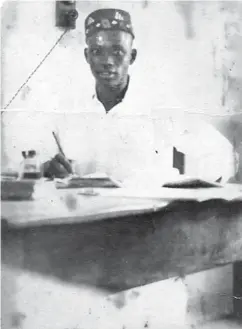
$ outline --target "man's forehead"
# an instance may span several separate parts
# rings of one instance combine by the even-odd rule
[[[95,33],[87,39],[88,46],[89,45],[119,45],[126,44],[132,42],[132,38],[131,35],[125,32],[121,31],[101,31],[97,33]]]

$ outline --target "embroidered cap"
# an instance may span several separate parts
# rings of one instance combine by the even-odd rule
[[[93,12],[89,15],[87,17],[85,21],[85,32],[86,38],[87,38],[94,33],[98,31],[105,30],[118,30],[127,32],[131,34],[134,39],[134,34],[132,26],[130,14],[127,12],[122,10],[116,9],[100,9]]]

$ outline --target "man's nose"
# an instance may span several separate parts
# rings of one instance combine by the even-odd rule
[[[111,67],[114,65],[114,60],[113,56],[109,55],[105,55],[103,59],[103,63],[104,67],[110,68]]]

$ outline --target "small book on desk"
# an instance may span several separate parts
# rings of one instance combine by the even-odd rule
[[[57,179],[56,182],[56,188],[58,189],[73,188],[116,188],[121,187],[120,183],[104,174],[100,174],[96,173],[98,174],[94,174],[83,176],[83,177],[72,175],[69,177],[65,179]]]

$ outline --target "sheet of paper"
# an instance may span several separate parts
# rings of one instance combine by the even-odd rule
[[[221,199],[230,201],[233,200],[242,200],[242,188],[238,186],[230,185],[229,184],[223,187],[203,188],[190,189],[186,188],[172,188],[136,189],[129,188],[109,189],[90,189],[92,190],[86,189],[81,190],[78,192],[82,194],[95,193],[93,194],[109,197],[125,197],[130,198],[155,199],[167,201],[191,200],[198,201],[203,201],[215,199]]]

